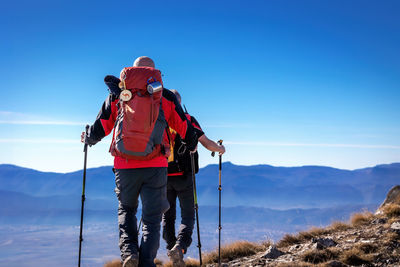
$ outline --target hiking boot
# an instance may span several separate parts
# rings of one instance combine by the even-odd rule
[[[178,245],[180,244],[176,244],[172,249],[168,251],[168,256],[172,262],[173,267],[184,267],[186,266],[184,261],[183,260],[183,249]]]
[[[138,258],[136,256],[132,255],[128,256],[124,261],[122,267],[138,267]]]

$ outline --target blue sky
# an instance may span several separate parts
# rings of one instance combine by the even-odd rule
[[[222,160],[244,165],[267,164],[281,166],[324,165],[347,169],[352,169],[400,161],[400,52],[400,3],[395,1],[149,1],[30,1],[6,2],[2,4],[0,55],[1,98],[0,115],[0,163],[9,163],[46,171],[66,172],[81,169],[83,165],[82,146],[79,142],[79,136],[85,124],[93,122],[107,94],[103,79],[106,74],[118,75],[122,68],[131,65],[136,57],[143,55],[151,56],[163,73],[165,87],[178,89],[189,112],[197,118],[209,138],[225,140],[227,151]],[[107,138],[89,150],[88,167],[112,165],[112,157],[107,153],[111,138]],[[217,162],[208,152],[200,148],[200,166]]]

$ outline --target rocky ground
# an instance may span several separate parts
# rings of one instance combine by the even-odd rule
[[[390,191],[386,200],[378,210],[375,215],[367,212],[354,215],[349,223],[345,223],[337,222],[326,228],[314,228],[305,232],[301,232],[296,235],[287,235],[275,245],[271,245],[265,250],[254,255],[236,259],[225,263],[221,266],[276,266],[280,267],[291,266],[330,266],[334,267],[347,266],[400,266],[400,185]],[[207,266],[217,266],[217,264],[208,264]]]
[[[326,228],[319,230],[315,229],[308,232],[303,232],[296,236],[286,237],[275,246],[270,246],[266,251],[260,252],[255,255],[237,259],[224,264],[223,266],[310,266],[317,264],[323,266],[400,266],[400,219],[376,218],[371,218],[371,220],[366,221],[364,225],[359,225],[355,227],[342,225],[343,230]],[[215,264],[210,264],[206,266],[218,266]],[[366,214],[367,217],[371,216]]]

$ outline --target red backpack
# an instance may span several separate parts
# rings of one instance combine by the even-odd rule
[[[169,145],[163,143],[165,129],[167,125],[161,105],[162,95],[162,80],[160,71],[150,67],[129,67],[123,69],[121,73],[121,81],[124,85],[124,89],[120,94],[120,100],[118,104],[118,115],[115,123],[113,139],[110,149],[112,156],[119,156],[127,159],[148,160],[161,155],[168,155],[169,149]]]

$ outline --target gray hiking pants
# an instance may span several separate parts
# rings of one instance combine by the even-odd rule
[[[191,173],[180,176],[168,176],[167,195],[170,207],[168,211],[163,216],[163,238],[166,242],[169,250],[177,243],[186,252],[192,241],[192,235],[195,219],[194,201],[193,190],[193,185]],[[176,206],[176,199],[178,196],[181,210],[181,222],[177,237],[175,234]]]
[[[148,267],[155,266],[154,261],[159,247],[160,235],[160,226],[162,215],[169,207],[166,196],[167,174],[167,168],[163,167],[155,167],[151,168],[125,169],[115,169],[116,192],[119,202],[118,213],[119,235],[119,245],[121,254],[122,261],[130,255],[139,256],[139,266]],[[142,218],[143,222],[142,231],[143,232],[141,242],[139,248],[138,241],[138,234],[136,213],[138,206],[138,197],[140,196],[142,204]]]

